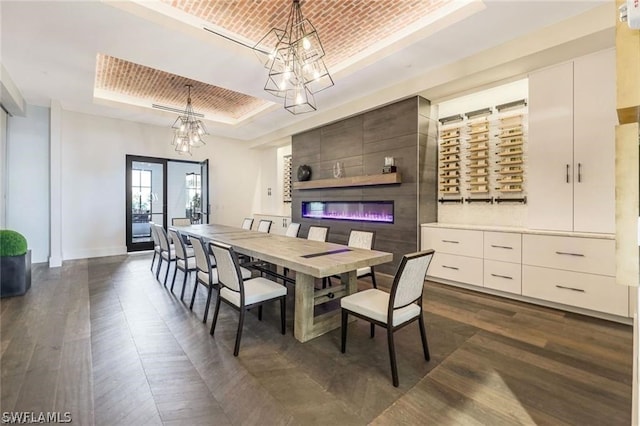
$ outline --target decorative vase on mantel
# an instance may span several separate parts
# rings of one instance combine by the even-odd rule
[[[336,162],[333,166],[333,175],[335,179],[340,178],[344,176],[344,170],[343,166],[341,162]]]
[[[310,180],[311,176],[311,167],[305,164],[298,167],[297,172],[297,177],[300,182],[306,181]]]

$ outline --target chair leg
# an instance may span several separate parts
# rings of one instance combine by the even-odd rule
[[[348,317],[348,313],[346,310],[342,309],[341,331],[341,352],[345,354],[346,348],[347,331]]]
[[[177,267],[177,263],[174,269],[174,272],[172,280],[172,283],[170,289],[173,294],[173,287],[174,289],[175,281],[176,277],[178,268]]]
[[[260,305],[258,308],[258,317],[259,321],[262,321],[263,305]]]
[[[241,308],[240,311],[239,321],[236,339],[234,350],[234,356],[238,356],[239,352],[240,345],[242,333],[244,318],[246,310],[243,308]]]
[[[217,322],[219,311],[220,306],[221,302],[221,298],[218,296],[216,300],[216,303],[214,311],[214,315],[212,321],[212,325],[210,331],[210,335],[214,336],[215,329]]]
[[[196,282],[195,282],[190,305],[189,309],[192,310],[193,308],[194,303],[197,289],[199,284],[197,279],[196,277]]]
[[[171,265],[171,261],[168,261],[167,263],[167,267],[164,280],[164,287],[166,287],[167,283],[167,281]]]
[[[424,322],[422,312],[419,317],[419,322],[421,337],[423,348],[425,359],[426,361],[430,361],[430,355],[429,351],[427,338],[426,334],[426,330]]]
[[[375,273],[372,266],[371,268],[371,276],[372,284],[374,289],[377,289],[377,284],[375,276]]]
[[[186,286],[187,278],[190,272],[186,271],[185,271],[183,280],[183,284],[181,292],[180,300],[183,301],[183,299],[185,291]]]
[[[212,295],[213,286],[211,284],[208,288],[208,294],[205,309],[203,320],[203,323],[206,323],[208,315],[211,297]]]
[[[387,330],[388,340],[389,354],[392,373],[393,386],[398,388],[399,384],[396,359],[394,342],[393,335],[393,331],[389,324]]]
[[[374,338],[375,336],[375,325],[374,323],[370,323],[370,338]]]
[[[160,281],[159,280],[159,275],[163,259],[162,260],[162,256],[159,256],[159,260],[157,264],[156,271],[156,280]]]
[[[156,259],[157,252],[154,249],[154,254],[152,260],[152,262],[150,266],[150,270],[153,271],[153,266]]]
[[[286,328],[285,330],[286,320],[286,296],[285,296],[280,299],[281,317],[281,334],[284,335],[286,334]]]

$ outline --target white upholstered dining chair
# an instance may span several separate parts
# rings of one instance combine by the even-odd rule
[[[307,238],[309,240],[326,242],[328,235],[329,227],[323,226],[310,226],[308,231]]]
[[[299,232],[300,228],[300,223],[290,222],[286,230],[285,235],[288,237],[298,237]]]
[[[253,223],[254,219],[252,218],[244,218],[241,227],[242,229],[251,230]]]
[[[370,322],[370,331],[372,339],[375,334],[375,325],[386,328],[393,385],[398,388],[399,383],[393,333],[412,322],[418,320],[425,360],[430,361],[430,356],[423,316],[422,301],[425,276],[434,253],[433,249],[405,255],[402,260],[395,275],[390,294],[374,288],[352,294],[341,299],[342,319],[341,352],[345,354],[348,322],[348,316],[352,315]]]
[[[267,302],[280,300],[281,334],[285,335],[286,311],[286,297],[287,291],[286,287],[275,282],[262,277],[247,279],[243,277],[237,256],[231,246],[214,241],[210,245],[216,259],[218,272],[218,278],[220,287],[211,327],[210,334],[214,335],[221,302],[223,301],[234,309],[239,311],[239,320],[234,350],[234,356],[238,356],[240,345],[245,314],[248,309],[258,306],[258,319],[262,320],[262,305]]]
[[[157,256],[159,257],[161,253],[160,241],[155,227],[155,223],[149,222],[152,239],[154,244],[154,253],[151,265],[149,270],[153,271],[153,266]],[[156,278],[157,278],[159,270],[160,260],[159,260],[157,265],[158,265],[157,269]]]
[[[269,233],[271,228],[272,222],[271,220],[265,220],[263,219],[259,221],[257,229],[258,232]]]
[[[176,276],[178,270],[182,271],[184,276],[182,289],[181,293],[183,296],[186,285],[188,275],[192,272],[196,271],[196,262],[194,254],[194,250],[192,247],[190,252],[187,252],[187,248],[182,235],[177,230],[170,228],[169,231],[169,235],[174,243],[176,258],[176,265],[174,269],[174,272],[170,289],[173,292]]]
[[[175,248],[173,244],[169,240],[167,233],[163,227],[159,225],[155,225],[155,227],[160,244],[161,251],[160,254],[160,261],[156,275],[157,280],[159,275],[159,274],[162,263],[166,261],[167,265],[164,279],[163,283],[166,288],[169,271],[171,264],[176,261]]]
[[[351,230],[350,233],[347,245],[350,247],[372,250],[375,239],[375,232],[371,231]],[[357,269],[357,278],[371,277],[373,288],[377,288],[377,284],[373,267],[370,266]],[[331,281],[329,278],[329,284]]]

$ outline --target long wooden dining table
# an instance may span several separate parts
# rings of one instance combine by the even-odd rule
[[[231,226],[212,224],[189,225],[173,227],[183,233],[202,238],[207,241],[217,241],[230,245],[237,252],[296,272],[295,277],[294,337],[301,342],[305,342],[339,327],[340,321],[339,308],[315,316],[315,307],[332,301],[357,291],[357,269],[389,262],[394,258],[392,253],[355,248],[333,243],[315,241],[247,230]],[[315,279],[335,275],[341,276],[341,284],[324,289],[315,289]]]

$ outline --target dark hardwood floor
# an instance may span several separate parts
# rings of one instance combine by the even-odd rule
[[[431,283],[426,283],[425,300],[426,323],[432,360],[424,362],[417,323],[396,333],[400,387],[392,387],[385,334],[381,330],[370,340],[368,326],[360,320],[350,325],[347,354],[339,353],[339,329],[302,345],[292,337],[293,287],[289,286],[289,310],[286,336],[279,334],[277,304],[265,310],[262,323],[252,314],[246,319],[240,355],[236,358],[232,355],[238,314],[223,304],[215,339],[209,336],[209,325],[201,323],[206,295],[201,287],[192,313],[180,299],[163,287],[149,270],[150,256],[145,254],[64,262],[63,268],[34,267],[32,289],[24,296],[0,301],[1,398],[0,412],[70,412],[75,425],[146,425],[304,424],[355,425],[367,424],[500,425],[525,424],[630,425],[631,416],[632,327]],[[390,278],[379,275],[379,286],[388,289]],[[361,289],[370,286],[367,280],[359,282]]]

